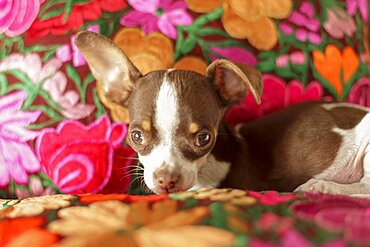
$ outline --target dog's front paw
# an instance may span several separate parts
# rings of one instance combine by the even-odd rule
[[[309,181],[301,185],[294,190],[294,192],[317,192],[324,193],[337,194],[338,192],[336,189],[336,187],[333,182],[329,181],[313,179],[310,179]]]

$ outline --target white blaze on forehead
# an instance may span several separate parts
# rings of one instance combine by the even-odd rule
[[[158,96],[156,101],[155,112],[155,124],[159,133],[161,140],[161,144],[165,146],[172,147],[174,135],[175,135],[175,131],[179,123],[178,114],[178,104],[177,93],[175,87],[170,83],[168,79],[168,75],[170,72],[169,70],[164,76],[163,82],[159,91]]]

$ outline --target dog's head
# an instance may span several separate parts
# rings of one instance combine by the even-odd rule
[[[257,102],[259,102],[262,89],[261,75],[257,70],[223,60],[218,60],[209,65],[206,72],[206,77],[195,72],[178,70],[156,71],[142,75],[119,48],[109,39],[95,33],[84,31],[77,35],[76,44],[86,59],[94,76],[102,85],[104,96],[114,102],[129,108],[129,142],[133,149],[138,152],[139,158],[144,167],[144,179],[147,186],[156,193],[164,193],[188,190],[196,184],[199,170],[205,163],[216,142],[219,125],[228,106],[241,101],[246,95],[248,91],[252,92]]]

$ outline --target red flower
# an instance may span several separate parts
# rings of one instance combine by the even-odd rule
[[[126,0],[94,0],[89,2],[81,4],[77,4],[72,7],[72,10],[67,20],[63,23],[64,14],[45,20],[36,19],[33,23],[29,29],[27,33],[27,37],[32,40],[39,39],[51,33],[54,35],[62,35],[72,30],[76,30],[84,24],[84,21],[91,21],[96,20],[102,15],[102,11],[111,12],[119,11],[127,6]]]
[[[279,192],[273,191],[268,191],[265,193],[256,192],[252,191],[248,191],[248,196],[254,197],[258,199],[259,199],[260,203],[266,205],[275,205],[283,203],[297,198],[300,195],[286,193],[284,194],[280,194]]]
[[[94,193],[98,192],[107,193],[121,193],[126,191],[129,185],[129,177],[125,176],[135,154],[129,147],[122,146],[121,143],[126,135],[127,131],[126,125],[122,124],[111,124],[108,118],[105,116],[86,127],[77,121],[65,121],[60,123],[57,129],[45,129],[36,142],[36,150],[45,172],[62,191],[68,193]]]
[[[323,88],[318,82],[314,81],[310,82],[305,88],[300,81],[293,80],[288,84],[280,78],[274,75],[263,75],[263,81],[264,85],[263,94],[261,98],[261,104],[257,105],[251,93],[248,95],[241,104],[231,107],[226,116],[226,120],[230,123],[235,125],[239,123],[244,123],[287,107],[301,102],[308,101],[318,100],[322,99],[323,93]]]
[[[317,223],[320,226],[332,231],[344,231],[344,238],[348,241],[352,241],[362,246],[366,246],[370,244],[370,200],[346,196],[333,195],[317,194],[306,193],[305,196],[308,200],[298,202],[292,205],[293,212],[299,217],[306,219],[311,219]]]

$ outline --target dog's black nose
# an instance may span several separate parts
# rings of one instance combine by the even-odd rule
[[[158,177],[156,181],[158,185],[160,188],[165,190],[168,191],[174,188],[175,188],[177,181],[177,179],[168,179],[164,177]]]

